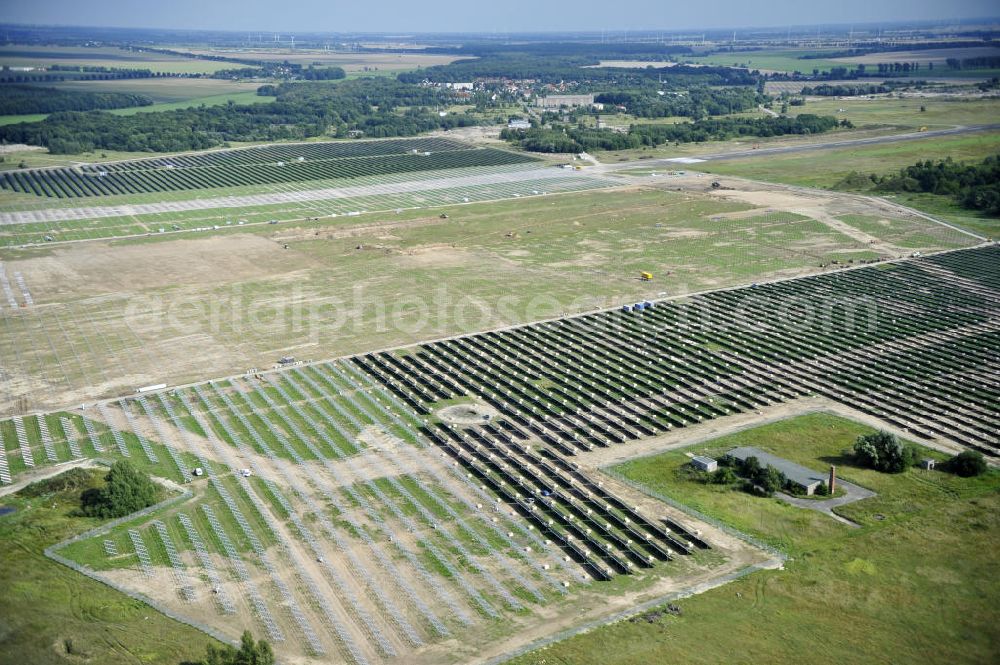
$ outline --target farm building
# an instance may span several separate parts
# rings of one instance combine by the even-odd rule
[[[544,109],[557,109],[563,107],[594,106],[594,94],[586,94],[584,95],[552,95],[536,98],[535,106]]]
[[[691,461],[692,466],[700,471],[709,472],[714,472],[718,467],[718,462],[712,458],[704,456],[694,456]]]
[[[756,457],[761,466],[772,466],[784,474],[788,481],[797,486],[807,495],[812,495],[826,479],[825,475],[789,461],[783,458],[772,455],[755,447],[738,447],[727,452],[726,457],[743,461],[750,457]]]

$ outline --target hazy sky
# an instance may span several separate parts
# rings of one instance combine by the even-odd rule
[[[898,20],[953,19],[1000,15],[1000,7],[995,0],[840,0],[818,2],[807,0],[717,0],[706,2],[663,0],[632,0],[620,4],[603,0],[548,1],[528,0],[350,0],[113,0],[0,0],[0,21],[12,23],[269,31],[370,32],[462,31],[495,32],[572,30],[671,29],[798,25],[830,23],[846,24]]]

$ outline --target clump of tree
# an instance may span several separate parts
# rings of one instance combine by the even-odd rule
[[[892,91],[892,88],[883,84],[879,85],[875,84],[860,84],[852,85],[840,84],[836,85],[826,84],[822,84],[812,87],[807,86],[802,88],[801,94],[815,96],[855,96],[888,93]]]
[[[266,640],[255,641],[252,635],[248,630],[242,634],[239,650],[227,644],[219,647],[210,644],[207,648],[206,657],[199,661],[182,663],[182,665],[273,665],[276,661],[272,648]]]
[[[679,116],[698,119],[708,116],[716,116],[739,112],[754,108],[769,99],[751,87],[738,87],[716,88],[705,86],[698,86],[683,90],[660,90],[656,87],[648,87],[601,93],[595,96],[595,102],[615,106],[624,106],[631,115],[643,118],[657,118]]]
[[[938,161],[926,160],[900,170],[899,175],[887,176],[877,182],[877,189],[888,191],[898,191],[921,192],[950,196],[963,207],[980,210],[993,215],[1000,215],[1000,154],[986,158],[979,164],[964,164],[955,162],[950,158]]]
[[[786,486],[788,480],[783,473],[771,465],[761,465],[758,459],[753,455],[741,461],[736,460],[737,473],[745,479],[743,489],[748,492],[769,497]]]
[[[501,130],[501,138],[534,152],[577,152],[595,150],[619,150],[658,146],[669,143],[703,142],[713,140],[724,140],[739,136],[765,137],[782,135],[823,133],[839,126],[852,127],[848,120],[838,121],[835,117],[801,114],[794,117],[733,118],[729,117],[709,118],[687,123],[654,125],[642,124],[632,125],[627,132],[551,124],[526,130],[508,129]]]
[[[138,469],[127,460],[116,461],[105,477],[105,486],[88,489],[81,494],[81,512],[87,516],[103,518],[115,518],[124,516],[155,504],[160,494],[160,489],[151,479],[148,474]]]
[[[888,473],[899,473],[915,463],[917,454],[916,447],[902,444],[894,434],[884,431],[880,431],[872,434],[859,436],[853,447],[854,459],[859,465]]]
[[[104,109],[115,109],[150,105],[154,102],[148,97],[136,94],[109,92],[89,92],[28,85],[9,84],[0,88],[0,115],[48,113],[63,111],[84,111]]]
[[[310,66],[306,68],[289,66],[288,63],[266,63],[259,67],[246,67],[218,70],[212,74],[210,78],[223,79],[246,79],[269,78],[292,80],[305,80],[312,81],[345,79],[346,75],[345,70],[339,67],[318,67]]]
[[[738,481],[739,479],[733,469],[726,465],[722,465],[708,475],[708,483],[720,485],[730,485]]]
[[[883,176],[853,172],[840,181],[836,187],[843,189],[872,189],[885,192],[904,192],[927,193],[950,197],[958,204],[966,209],[978,210],[990,215],[1000,215],[1000,155],[986,157],[982,162],[970,164],[955,162],[950,157],[940,161],[926,160],[904,168],[897,173]]]
[[[779,490],[787,489],[791,486],[785,475],[778,469],[770,465],[762,465],[757,457],[753,456],[748,457],[744,460],[740,460],[726,456],[721,459],[719,468],[712,472],[699,474],[702,481],[708,484],[735,486],[744,491],[756,495],[769,497]]]
[[[981,82],[977,84],[978,89],[983,92],[1000,89],[1000,77],[993,77],[989,79]]]
[[[954,456],[943,465],[946,470],[961,477],[972,477],[981,475],[986,472],[988,467],[984,457],[979,451],[967,450]]]

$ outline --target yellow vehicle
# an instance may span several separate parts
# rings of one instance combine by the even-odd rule
[[[928,131],[928,127],[926,126],[921,126],[918,131],[923,132],[924,132]]]
[[[641,272],[640,275],[640,279],[643,281],[649,281],[653,279],[653,277],[652,273],[648,272]]]

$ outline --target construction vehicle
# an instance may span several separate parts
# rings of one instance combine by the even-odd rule
[[[920,132],[924,132],[928,131],[928,127],[926,126],[921,126],[918,131]]]
[[[650,281],[654,278],[653,277],[652,273],[648,272],[642,272],[641,271],[640,276],[641,281]]]

